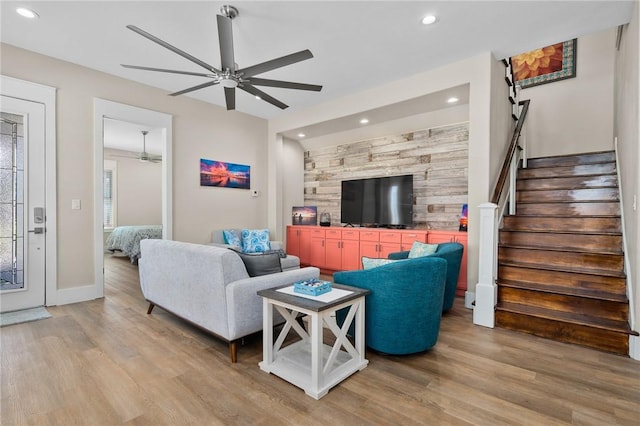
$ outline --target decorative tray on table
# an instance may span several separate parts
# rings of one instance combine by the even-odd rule
[[[299,281],[294,283],[294,292],[307,295],[316,296],[321,295],[328,292],[332,290],[332,284],[331,282],[318,279],[311,279],[307,280]]]

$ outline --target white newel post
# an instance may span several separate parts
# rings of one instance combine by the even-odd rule
[[[497,302],[497,286],[495,282],[495,270],[497,251],[497,247],[496,240],[497,236],[496,223],[496,217],[497,205],[492,203],[485,203],[480,205],[479,252],[479,271],[478,275],[479,281],[476,285],[475,292],[475,306],[473,312],[473,320],[474,324],[492,328],[494,327],[495,317],[495,306]]]

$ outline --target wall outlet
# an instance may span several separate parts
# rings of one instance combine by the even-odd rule
[[[252,193],[252,197],[258,197],[259,195],[259,191],[257,190],[252,190],[251,193]]]

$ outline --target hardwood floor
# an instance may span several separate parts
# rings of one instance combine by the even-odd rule
[[[147,305],[139,289],[137,268],[124,259],[106,258],[105,299],[49,308],[53,318],[1,328],[1,425],[153,425],[284,424],[307,425],[321,424],[538,425],[571,424],[587,425],[638,424],[640,413],[640,363],[628,358],[503,329],[489,329],[472,325],[472,311],[465,309],[460,299],[443,319],[439,341],[430,352],[405,357],[385,356],[368,351],[369,366],[342,382],[319,401],[306,396],[302,390],[257,368],[262,355],[261,336],[249,338],[239,348],[237,364],[230,364],[227,345],[158,308],[146,316]]]

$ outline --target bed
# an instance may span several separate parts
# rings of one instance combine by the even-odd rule
[[[140,241],[144,239],[162,239],[162,225],[142,225],[140,226],[124,226],[116,227],[109,236],[106,243],[106,249],[112,253],[119,251],[129,257],[132,263],[136,264],[140,256]]]

